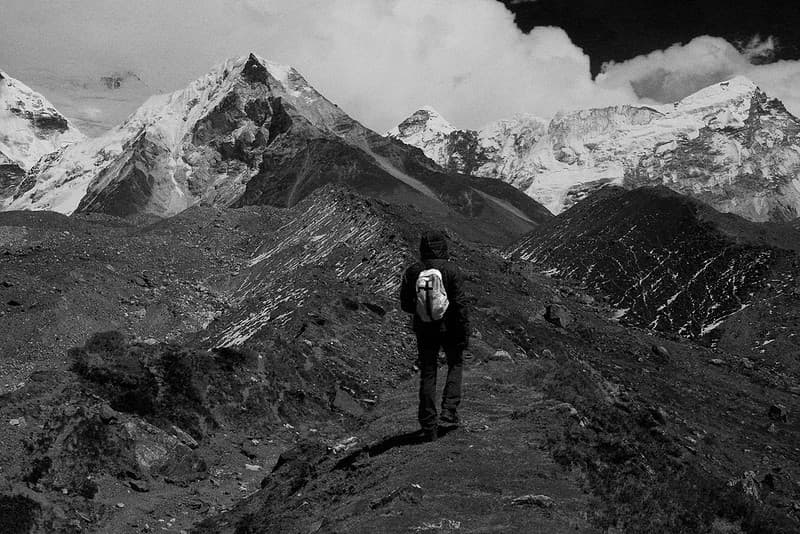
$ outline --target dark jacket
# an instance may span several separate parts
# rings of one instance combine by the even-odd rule
[[[422,237],[420,243],[420,261],[407,268],[403,276],[400,293],[401,307],[404,311],[414,314],[413,323],[414,329],[419,337],[435,339],[441,335],[444,345],[467,347],[470,331],[468,313],[461,275],[456,265],[449,261],[446,238],[441,232],[426,232]],[[442,320],[430,323],[423,322],[416,314],[416,282],[420,272],[432,268],[438,269],[441,273],[449,304],[448,308]]]

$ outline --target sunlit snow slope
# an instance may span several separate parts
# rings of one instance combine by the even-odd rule
[[[83,135],[41,95],[31,89],[21,82],[0,71],[0,208],[8,204],[24,185],[26,173],[35,166],[42,156],[54,152],[63,146],[83,139]]]

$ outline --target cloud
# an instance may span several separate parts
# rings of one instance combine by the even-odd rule
[[[735,43],[737,48],[748,61],[753,64],[757,64],[770,63],[774,61],[775,55],[778,48],[778,41],[774,36],[769,36],[763,40],[760,35],[756,34],[746,43]]]
[[[762,40],[758,35],[738,48],[724,39],[702,35],[685,44],[676,44],[664,50],[656,51],[619,63],[606,63],[596,81],[599,85],[610,89],[632,87],[637,97],[644,101],[664,103],[676,101],[702,88],[738,75],[747,76],[760,86],[767,94],[783,101],[791,112],[800,117],[800,61],[781,61],[773,63],[763,63],[773,56],[778,43],[772,36]]]
[[[458,126],[477,127],[486,122],[524,112],[548,116],[559,110],[630,101],[634,93],[627,87],[601,88],[591,79],[588,57],[559,28],[543,27],[526,34],[515,26],[512,13],[495,0],[138,0],[41,0],[5,5],[3,18],[9,30],[0,32],[0,65],[35,87],[43,69],[52,77],[97,77],[109,72],[136,71],[148,87],[163,91],[178,89],[222,60],[253,51],[269,59],[294,65],[315,87],[355,117],[378,131],[387,130],[422,105],[431,104]],[[48,90],[59,92],[58,83],[48,83]]]
[[[719,38],[703,37],[624,62],[608,64],[596,81],[591,78],[589,57],[558,27],[538,27],[526,34],[515,26],[513,14],[496,0],[136,0],[37,0],[4,3],[0,32],[0,67],[48,96],[56,106],[96,130],[119,122],[151,93],[177,90],[225,59],[254,52],[269,59],[295,66],[317,89],[356,118],[377,131],[386,131],[422,105],[432,105],[458,127],[475,127],[524,112],[549,118],[560,110],[628,103],[676,100],[704,86],[741,73],[750,76],[766,90],[798,110],[798,62],[763,63],[778,44],[773,38],[756,38],[737,47]],[[102,76],[131,71],[138,75],[113,92],[98,82]]]

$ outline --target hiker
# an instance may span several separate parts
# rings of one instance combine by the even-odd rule
[[[458,426],[459,419],[457,410],[461,399],[463,360],[463,351],[467,348],[470,331],[462,278],[456,265],[449,261],[447,242],[445,235],[437,231],[428,231],[423,234],[420,241],[420,261],[407,268],[404,274],[401,287],[401,308],[406,312],[413,314],[413,328],[417,338],[420,374],[420,382],[418,418],[425,440],[432,441],[437,438],[439,421],[444,426]],[[437,418],[436,399],[436,388],[439,348],[444,349],[447,359],[448,371],[441,404],[441,417]]]

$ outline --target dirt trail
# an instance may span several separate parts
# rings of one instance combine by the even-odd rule
[[[563,468],[554,461],[548,449],[549,438],[561,431],[569,414],[562,403],[546,399],[541,393],[519,381],[525,363],[493,362],[473,364],[465,374],[464,399],[461,410],[462,428],[444,432],[435,443],[423,443],[416,431],[417,379],[410,380],[380,398],[375,410],[368,416],[362,431],[355,435],[359,442],[343,454],[327,453],[307,461],[315,465],[316,476],[287,496],[284,485],[270,483],[285,476],[281,468],[265,480],[266,489],[237,506],[233,511],[200,525],[195,532],[236,532],[258,527],[258,532],[551,532],[592,532],[587,522],[589,496],[581,489],[581,472]],[[544,496],[535,499],[515,504],[513,500],[528,495]],[[440,371],[440,390],[445,371],[443,367]]]

